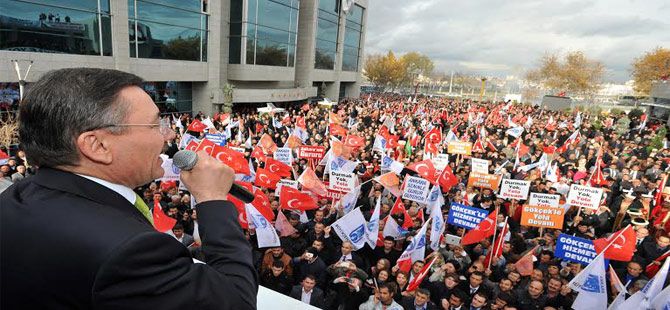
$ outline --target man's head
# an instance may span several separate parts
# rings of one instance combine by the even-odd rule
[[[536,280],[532,280],[529,285],[528,287],[528,291],[529,295],[533,298],[538,298],[542,294],[544,290],[544,286],[542,282]]]
[[[487,304],[488,298],[483,292],[479,291],[477,291],[473,296],[472,298],[471,307],[479,308],[483,307]]]
[[[302,282],[302,286],[305,291],[311,291],[314,287],[316,283],[316,279],[315,277],[311,275],[307,275],[303,280]]]
[[[414,301],[417,306],[423,306],[430,298],[430,292],[426,289],[422,288],[418,288],[415,293],[415,301]]]
[[[379,298],[382,303],[387,304],[391,303],[394,293],[393,289],[391,287],[388,283],[384,283],[379,285]]]
[[[285,268],[285,266],[283,262],[279,260],[276,260],[275,262],[274,260],[271,268],[272,272],[275,277],[279,276],[284,270]]]
[[[276,258],[278,258],[282,257],[284,253],[284,249],[281,247],[275,247],[271,249],[272,256]]]
[[[392,236],[388,236],[384,238],[384,243],[383,241],[384,247],[384,249],[388,251],[392,249],[395,245],[395,241]]]
[[[347,255],[351,253],[353,249],[353,245],[349,242],[348,241],[344,241],[342,244],[341,249],[342,255]]]
[[[642,267],[639,262],[634,261],[630,261],[627,265],[627,273],[634,277],[638,277],[642,272],[643,271]]]
[[[412,273],[414,274],[418,274],[424,266],[426,264],[422,261],[417,261],[412,264]]]
[[[499,281],[499,285],[500,291],[505,292],[511,291],[513,286],[512,282],[511,280],[507,278],[504,278]]]
[[[482,283],[484,279],[484,275],[482,272],[476,271],[470,275],[469,280],[470,286],[475,287],[479,287],[481,283]]]
[[[30,162],[41,167],[54,167],[91,175],[133,188],[163,176],[162,161],[159,156],[163,149],[165,140],[171,139],[174,135],[167,126],[161,126],[158,108],[141,87],[143,80],[135,75],[115,70],[87,68],[72,68],[51,71],[30,86],[21,106],[19,134],[21,144]]]
[[[550,278],[547,284],[547,287],[548,291],[555,294],[559,292],[562,286],[562,281],[559,279],[561,278],[553,277],[551,278]]]
[[[175,237],[179,238],[183,237],[184,233],[184,229],[182,224],[176,224],[172,229],[172,231],[175,236]]]
[[[666,246],[670,245],[670,237],[669,237],[666,235],[659,235],[657,238],[656,242],[658,246],[658,247],[663,248],[668,247]]]
[[[450,295],[448,300],[450,305],[453,307],[460,307],[464,302],[467,298],[467,295],[462,291],[458,289],[452,291]]]

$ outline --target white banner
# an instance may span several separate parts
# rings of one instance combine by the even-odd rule
[[[509,179],[503,179],[501,184],[500,195],[501,198],[507,199],[526,200],[528,197],[530,186],[530,181],[515,180]]]
[[[405,181],[403,194],[402,197],[404,199],[408,199],[420,203],[425,203],[428,195],[430,191],[430,183],[428,180],[418,177],[408,176]]]
[[[277,148],[277,149],[274,153],[274,159],[275,159],[286,164],[290,166],[292,166],[293,160],[292,150],[289,148],[285,148],[281,147],[283,148]]]
[[[161,166],[164,170],[164,174],[162,178],[159,179],[162,181],[178,181],[180,178],[180,169],[177,167],[173,165],[173,159],[167,158],[167,156],[163,154],[161,154],[161,158],[163,159],[163,162]]]
[[[329,187],[330,189],[339,191],[348,192],[352,191],[356,187],[357,175],[354,173],[341,172],[330,170]]]
[[[484,174],[488,174],[489,172],[489,161],[487,160],[476,158],[471,158],[471,168],[473,172],[483,173]]]
[[[584,186],[573,184],[570,189],[567,200],[567,203],[574,206],[582,207],[597,210],[599,207],[601,199],[603,193],[603,189]]]
[[[448,165],[449,161],[449,155],[447,154],[438,154],[432,158],[431,159],[432,162],[437,171],[442,171]]]
[[[272,247],[276,247],[280,246],[280,240],[274,227],[254,206],[250,204],[245,205],[247,215],[247,219],[249,223],[250,229],[252,225],[255,229],[257,237],[258,245],[259,248]]]
[[[275,193],[280,193],[281,191],[281,187],[284,186],[288,186],[293,188],[298,189],[298,182],[299,181],[286,179],[282,179],[278,181],[276,186]]]

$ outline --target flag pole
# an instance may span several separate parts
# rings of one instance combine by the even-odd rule
[[[496,243],[495,237],[497,229],[495,230],[494,231],[493,244],[491,248],[492,248],[492,252],[490,257],[488,263],[487,269],[490,270],[490,267],[493,259],[493,255],[495,255],[498,250],[499,246]],[[501,233],[504,231],[507,224],[508,217],[509,216],[505,217],[504,225],[502,229]],[[500,248],[502,245],[502,241],[500,244]],[[497,213],[496,215],[496,220],[497,218]],[[501,237],[504,238],[504,236]]]
[[[497,232],[497,218],[499,207],[496,207],[495,212],[496,215],[494,221],[494,229],[493,240],[491,248],[493,250],[495,246],[495,240]],[[491,260],[490,258],[489,261],[487,268],[488,269],[490,270]],[[493,254],[492,252],[491,254]]]

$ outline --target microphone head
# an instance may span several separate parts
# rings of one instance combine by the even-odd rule
[[[193,151],[189,150],[181,150],[177,151],[173,157],[173,165],[185,171],[190,171],[196,164],[198,160],[197,154]]]

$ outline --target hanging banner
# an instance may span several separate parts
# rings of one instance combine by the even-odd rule
[[[431,158],[431,160],[433,164],[437,171],[443,171],[448,164],[449,162],[449,155],[447,154],[437,154],[437,155]]]
[[[488,216],[488,211],[479,208],[467,206],[460,204],[456,203],[452,203],[449,211],[448,216],[447,223],[453,225],[461,227],[468,229],[472,229],[478,225],[482,220]]]
[[[324,158],[325,152],[325,147],[321,146],[315,146],[303,145],[298,148],[298,158],[305,159],[315,159],[320,160]]]
[[[292,150],[289,148],[285,148],[281,147],[283,148],[277,148],[277,149],[274,153],[274,159],[275,159],[290,166],[292,166],[293,160]]]
[[[521,225],[526,226],[551,228],[562,229],[565,209],[559,205],[560,196],[558,195],[538,193],[530,193],[529,205],[524,205],[521,218]]]
[[[597,210],[599,207],[601,199],[603,192],[603,188],[596,188],[592,187],[573,184],[570,189],[567,200],[567,203],[573,206],[575,206]]]
[[[470,142],[458,141],[450,141],[448,144],[448,153],[450,154],[471,155],[472,153],[472,143]]]
[[[414,201],[420,203],[425,203],[428,195],[430,191],[430,182],[427,180],[419,177],[407,176],[405,180],[404,189],[402,199],[406,199]]]
[[[560,234],[556,246],[554,254],[556,258],[562,259],[579,263],[583,265],[589,264],[597,255],[592,240],[577,237],[565,234]]]
[[[333,190],[339,191],[348,192],[352,191],[356,186],[357,176],[355,173],[349,173],[330,170],[330,174],[329,183],[329,188]]]
[[[494,191],[498,189],[499,185],[502,175],[488,174],[484,174],[475,172],[471,172],[468,179],[468,187],[473,187],[486,188],[490,189]]]
[[[530,188],[530,181],[517,180],[507,179],[503,179],[501,184],[500,195],[499,197],[506,199],[527,200]]]
[[[476,172],[484,174],[488,174],[489,172],[489,161],[487,160],[476,158],[471,158],[471,170],[472,172]]]

